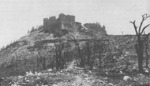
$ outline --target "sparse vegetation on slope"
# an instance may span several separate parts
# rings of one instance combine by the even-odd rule
[[[138,70],[138,61],[135,49],[136,37],[135,35],[107,35],[105,30],[105,26],[101,27],[101,25],[97,23],[89,23],[84,26],[80,26],[80,23],[70,20],[73,22],[68,24],[78,25],[70,27],[66,26],[68,22],[68,17],[63,15],[63,23],[57,23],[65,26],[58,29],[63,29],[68,31],[65,34],[60,31],[60,35],[55,36],[59,30],[57,29],[51,28],[51,22],[50,25],[46,25],[45,29],[41,26],[31,31],[28,35],[23,37],[17,41],[2,49],[0,53],[0,77],[5,77],[5,79],[2,79],[2,84],[21,84],[21,86],[27,85],[32,86],[38,85],[42,85],[53,86],[51,85],[60,86],[70,86],[68,85],[75,86],[122,86],[129,85],[134,86],[148,84],[149,76],[141,74]],[[145,67],[144,69],[149,75],[149,69]],[[46,29],[52,29],[52,31],[50,30],[42,31]],[[49,72],[48,69],[52,69]],[[69,63],[72,62],[72,65]],[[145,66],[145,64],[142,65]]]

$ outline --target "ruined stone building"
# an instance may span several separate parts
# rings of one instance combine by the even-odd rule
[[[75,16],[69,15],[65,15],[61,13],[58,18],[57,20],[55,16],[48,18],[44,18],[43,21],[43,29],[46,31],[50,32],[56,30],[64,30],[73,31],[79,28],[80,26],[81,28],[81,23],[77,22],[75,22]]]
[[[58,18],[57,18],[54,16],[53,16],[49,18],[44,18],[43,21],[43,28],[45,32],[54,33],[59,34],[65,31],[72,32],[78,31],[82,28],[83,28],[80,22],[76,22],[75,20],[75,16],[71,15],[66,15],[61,13],[61,15],[60,13]],[[106,34],[105,27],[101,27],[100,24],[94,23],[87,23],[83,25],[90,30],[94,29],[92,30],[97,33],[97,31],[100,31],[100,34]]]
[[[105,29],[105,26],[102,26],[98,23],[88,23],[84,24],[84,26],[94,33],[97,34],[104,35],[108,34],[107,33]]]

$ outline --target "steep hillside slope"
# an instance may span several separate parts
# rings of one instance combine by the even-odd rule
[[[45,18],[43,21],[43,25],[33,30],[25,36],[7,46],[0,51],[0,68],[1,68],[0,72],[0,76],[8,76],[12,75],[25,74],[25,71],[29,71],[30,70],[34,71],[34,70],[38,71],[39,70],[43,70],[43,67],[51,67],[54,60],[54,54],[53,50],[55,46],[54,47],[54,43],[45,43],[38,45],[35,43],[45,40],[64,39],[90,39],[94,37],[101,38],[107,35],[106,34],[105,28],[104,28],[100,26],[102,25],[94,23],[88,25],[95,26],[95,28],[97,29],[93,31],[92,32],[92,28],[88,29],[88,28],[89,27],[85,28],[87,26],[82,26],[81,23],[75,21],[75,17],[70,15],[68,15],[60,14],[58,19],[54,18],[56,17]],[[96,30],[97,30],[97,34],[101,34],[99,33],[103,34],[98,36],[95,33]],[[65,46],[73,45],[75,44],[68,44]],[[91,34],[93,35],[89,35],[89,33]],[[40,61],[44,61],[44,65],[43,62]]]

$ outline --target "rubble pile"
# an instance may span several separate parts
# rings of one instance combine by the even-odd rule
[[[1,86],[123,86],[127,85],[134,86],[146,84],[149,84],[150,79],[149,77],[142,74],[137,74],[136,76],[132,76],[124,75],[122,78],[118,78],[118,79],[105,76],[98,76],[93,74],[96,74],[92,71],[88,70],[87,69],[85,73],[85,69],[78,67],[77,67],[73,64],[76,62],[71,62],[68,67],[65,69],[59,70],[61,71],[56,71],[51,69],[45,70],[41,72],[37,72],[33,73],[30,71],[25,73],[27,74],[23,76],[13,76],[5,78],[1,83]]]

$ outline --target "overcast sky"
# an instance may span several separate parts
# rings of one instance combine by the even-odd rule
[[[61,13],[75,15],[76,17],[76,21],[78,21],[82,23],[82,24],[88,22],[100,22],[101,25],[105,25],[107,30],[108,34],[122,34],[122,32],[125,34],[134,34],[134,30],[132,25],[128,22],[132,20],[136,20],[140,21],[141,17],[142,14],[146,13],[150,14],[150,0],[0,0],[0,47],[4,46],[13,41],[14,41],[27,34],[27,31],[31,29],[33,25],[35,27],[41,25],[42,25],[43,19],[44,18],[52,16],[57,16]],[[150,32],[150,26],[148,29],[147,27],[147,32]]]

